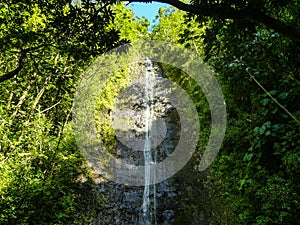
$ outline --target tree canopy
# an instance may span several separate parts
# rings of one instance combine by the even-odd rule
[[[154,0],[153,2],[165,3],[196,16],[206,16],[221,19],[227,19],[251,21],[265,25],[267,28],[272,29],[293,40],[300,41],[300,29],[298,25],[299,23],[299,10],[296,6],[300,3],[297,1],[265,0],[221,0],[213,1],[209,0],[191,1],[190,4],[177,0]],[[143,0],[131,0],[128,2],[143,2],[148,3],[153,1]],[[294,18],[298,18],[298,20],[291,22]]]
[[[70,3],[66,1],[57,0],[53,1],[17,1],[1,1],[1,21],[0,42],[2,66],[0,77],[0,83],[15,76],[25,67],[30,63],[35,63],[36,67],[40,66],[39,61],[39,57],[47,52],[56,50],[70,59],[77,60],[87,60],[90,56],[94,56],[104,52],[122,43],[119,38],[119,33],[114,27],[110,26],[114,16],[111,7],[108,2],[98,1],[100,2],[83,1],[80,3]]]

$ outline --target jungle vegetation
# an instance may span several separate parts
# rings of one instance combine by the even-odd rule
[[[168,9],[160,9],[156,17],[157,22],[149,32],[150,22],[145,18],[136,18],[132,11],[119,2],[103,0],[64,1],[60,0],[2,0],[0,4],[0,193],[0,224],[92,224],[97,210],[91,203],[105,204],[107,200],[103,195],[95,194],[92,171],[87,166],[76,145],[72,128],[72,107],[74,94],[82,73],[96,57],[120,45],[137,40],[160,40],[176,43],[197,53],[215,72],[225,97],[228,124],[225,139],[217,157],[209,169],[205,184],[209,188],[214,212],[219,224],[299,224],[300,218],[300,75],[300,42],[299,27],[300,2],[295,0],[197,0],[183,3],[176,0],[158,0],[170,4]],[[166,66],[166,70],[175,81],[185,87],[200,111],[200,122],[205,125],[202,134],[204,139],[209,135],[210,114],[204,96],[196,94],[202,91],[191,82],[186,83],[186,74],[175,72]],[[196,160],[190,173],[198,173]]]

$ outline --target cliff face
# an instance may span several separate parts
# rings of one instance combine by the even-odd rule
[[[158,163],[171,156],[179,141],[181,128],[180,117],[178,113],[165,93],[171,92],[173,90],[167,90],[163,82],[166,78],[160,66],[156,64],[153,65],[153,75],[151,79],[153,87],[153,96],[150,100],[146,101],[145,90],[145,74],[147,70],[147,64],[140,63],[128,70],[130,81],[126,88],[119,90],[118,96],[115,100],[114,107],[104,112],[106,118],[109,118],[109,126],[114,129],[108,148],[113,157],[129,164],[136,166],[145,166],[144,150],[145,138],[145,110],[148,104],[152,107],[154,113],[149,131],[151,134],[150,144],[151,148],[152,163]],[[204,174],[193,174],[190,170],[193,164],[193,157],[192,160],[178,173],[172,177],[149,187],[149,215],[146,222],[144,219],[142,209],[144,194],[144,186],[128,186],[110,181],[95,173],[94,178],[96,185],[95,191],[106,197],[106,203],[97,205],[97,216],[94,220],[94,224],[207,224],[213,221],[211,214],[207,192],[203,184]],[[126,176],[127,181],[131,181],[137,178],[129,173],[119,170],[112,175],[116,176]],[[114,176],[114,180],[118,179]]]

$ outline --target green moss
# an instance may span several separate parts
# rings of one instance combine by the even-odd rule
[[[111,112],[115,107],[116,100],[121,90],[127,87],[130,83],[131,79],[130,72],[133,69],[130,67],[124,67],[119,70],[112,76],[108,79],[98,97],[96,105],[96,109],[95,120],[99,136],[101,139],[103,144],[107,149],[108,151],[112,151],[114,144],[115,146],[116,136],[114,129],[111,124],[112,117]]]

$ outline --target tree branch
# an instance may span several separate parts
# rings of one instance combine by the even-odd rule
[[[268,15],[261,11],[256,11],[248,9],[239,10],[232,8],[227,8],[215,6],[209,6],[209,7],[197,5],[192,5],[184,3],[178,0],[154,0],[153,2],[165,3],[187,12],[200,16],[208,16],[221,19],[231,19],[244,20],[248,20],[264,24],[267,28],[272,29],[277,32],[288,38],[296,41],[300,41],[300,30]],[[130,0],[130,3],[135,2],[148,3],[152,1],[146,0]],[[127,0],[120,0],[125,1]]]
[[[24,65],[24,60],[27,54],[28,53],[33,50],[35,50],[48,45],[49,44],[44,44],[37,46],[29,48],[28,48],[21,50],[21,54],[19,60],[18,59],[18,64],[17,68],[1,76],[0,77],[0,83],[10,79],[17,75],[20,72]]]
[[[26,51],[22,51],[21,55],[18,61],[18,67],[15,69],[9,72],[4,75],[0,76],[0,83],[12,78],[19,73],[22,68],[23,68],[24,60],[25,57],[27,53]]]

